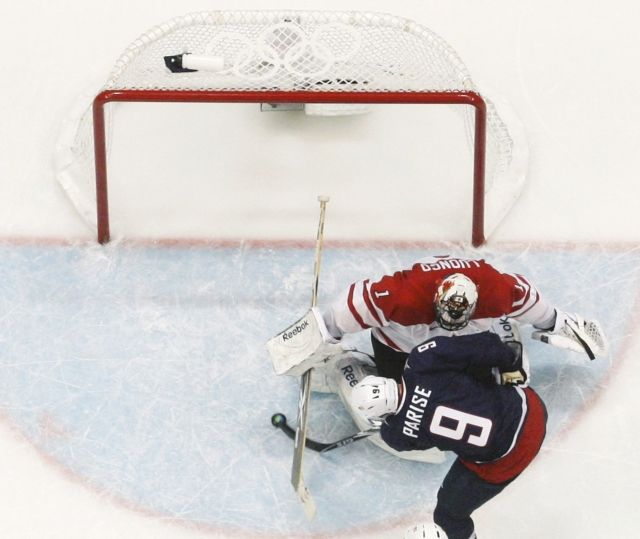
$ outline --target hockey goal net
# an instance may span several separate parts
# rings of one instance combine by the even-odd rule
[[[516,119],[499,111],[495,102],[477,89],[460,57],[446,42],[431,30],[412,21],[390,15],[358,12],[258,11],[227,12],[217,11],[191,14],[173,19],[144,33],[124,51],[92,105],[58,144],[57,177],[80,213],[97,229],[98,240],[103,243],[110,239],[110,219],[107,176],[109,148],[113,134],[109,132],[109,104],[116,102],[261,103],[276,107],[291,104],[328,106],[333,114],[339,107],[372,104],[425,104],[452,105],[460,110],[472,155],[468,184],[472,192],[472,243],[479,246],[505,215],[521,192],[528,153]]]

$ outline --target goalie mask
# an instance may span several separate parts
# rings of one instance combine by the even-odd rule
[[[469,278],[462,274],[453,274],[444,279],[438,288],[434,298],[434,304],[436,316],[436,320],[442,328],[451,331],[458,330],[464,328],[468,323],[475,310],[478,298],[477,287]]]
[[[358,411],[368,421],[375,420],[396,412],[398,408],[398,403],[399,395],[397,383],[393,379],[370,375],[362,379],[352,390],[350,397],[352,407]]]

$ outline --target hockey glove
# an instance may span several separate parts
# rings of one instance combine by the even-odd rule
[[[509,341],[504,343],[514,352],[514,359],[512,364],[508,367],[499,370],[499,377],[498,384],[511,386],[522,385],[526,383],[528,378],[527,373],[523,365],[523,352],[521,343],[516,341]]]
[[[586,320],[576,313],[567,313],[556,309],[556,320],[553,328],[546,330],[540,330],[532,332],[532,338],[554,346],[578,352],[585,352],[591,360],[598,356],[606,356],[608,349],[608,342],[600,325],[596,320]]]
[[[285,374],[298,377],[308,370],[323,363],[330,356],[344,352],[338,341],[328,333],[321,315],[317,308],[312,308],[301,318],[267,342],[267,348],[275,371],[277,375]]]

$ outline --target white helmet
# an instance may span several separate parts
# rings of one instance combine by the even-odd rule
[[[350,395],[351,406],[364,416],[367,421],[371,422],[375,420],[397,411],[399,396],[397,383],[393,379],[370,375],[363,378],[353,389]]]
[[[477,288],[473,281],[464,275],[457,273],[446,277],[439,286],[434,298],[434,305],[436,313],[436,320],[442,328],[452,331],[464,328],[468,323],[476,307],[478,296]]]
[[[432,522],[415,525],[405,531],[404,539],[447,539],[447,536],[440,526]]]

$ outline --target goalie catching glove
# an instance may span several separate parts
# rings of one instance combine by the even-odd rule
[[[556,310],[556,319],[553,328],[535,331],[531,334],[533,339],[562,348],[578,352],[585,352],[591,360],[607,355],[608,349],[608,342],[600,325],[596,320],[586,320],[577,314]]]
[[[267,342],[267,347],[276,375],[285,374],[298,377],[308,370],[322,363],[328,358],[343,351],[337,340],[332,337],[327,330],[319,310],[314,307],[307,312],[303,317]]]

